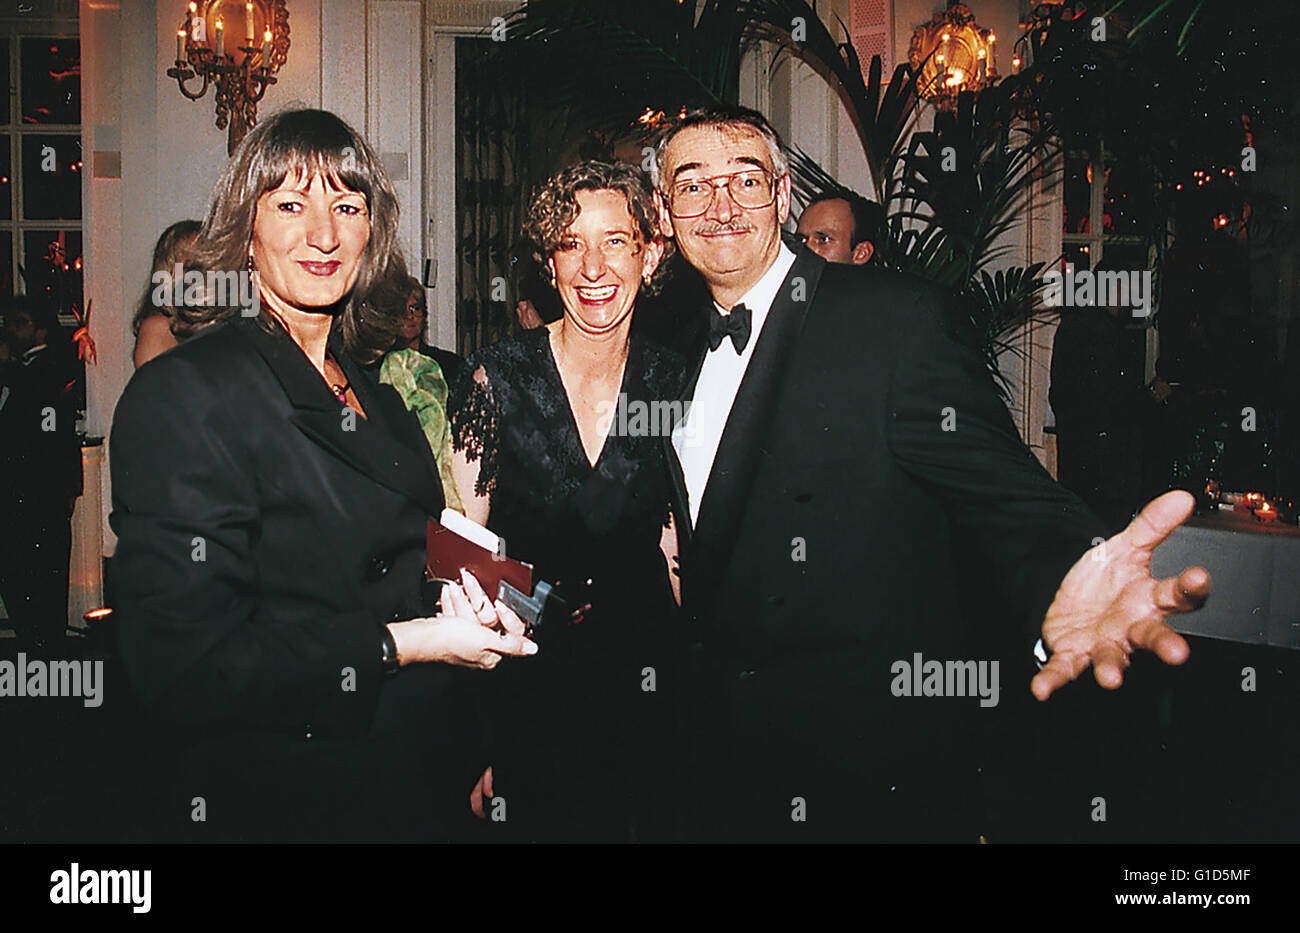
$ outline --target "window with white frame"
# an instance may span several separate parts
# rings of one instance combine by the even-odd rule
[[[72,309],[82,307],[82,185],[80,49],[76,34],[30,33],[7,28],[0,35],[0,79],[6,83],[0,98],[0,295],[18,293],[47,295],[69,324]]]

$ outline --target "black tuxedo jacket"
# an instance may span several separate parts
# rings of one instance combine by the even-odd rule
[[[170,772],[162,824],[186,826],[195,839],[419,839],[437,837],[442,803],[461,801],[472,782],[451,763],[453,719],[448,694],[458,673],[444,665],[414,665],[385,680],[380,672],[380,623],[427,614],[420,603],[427,515],[439,515],[444,502],[433,458],[415,416],[406,410],[396,392],[350,361],[337,343],[331,343],[367,416],[351,422],[303,353],[283,332],[269,333],[252,320],[220,324],[143,366],[131,379],[116,410],[110,442],[113,502],[110,521],[119,538],[111,569],[121,654],[129,680],[149,711],[175,724],[182,744],[158,764]],[[195,796],[205,798],[206,823],[190,819]]]
[[[894,696],[895,662],[984,660],[974,654],[957,609],[953,541],[962,542],[955,559],[987,559],[1023,630],[1023,657],[1000,665],[1000,690],[1026,690],[1038,627],[1062,577],[1102,528],[1081,503],[1049,477],[1020,440],[976,349],[954,328],[944,295],[930,284],[887,270],[828,264],[801,248],[764,325],[726,425],[693,529],[676,454],[671,449],[692,688],[686,716],[696,735],[691,784],[714,791],[700,796],[699,831],[733,839],[975,840],[975,766],[963,751],[978,698]]]

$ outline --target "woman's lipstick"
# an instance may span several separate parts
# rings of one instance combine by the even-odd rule
[[[340,261],[332,260],[319,262],[305,261],[298,261],[299,265],[303,267],[306,271],[313,275],[324,277],[332,275],[341,265]]]

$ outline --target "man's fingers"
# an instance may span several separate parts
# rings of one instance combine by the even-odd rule
[[[1133,645],[1155,653],[1165,663],[1177,665],[1183,663],[1191,652],[1186,640],[1163,621],[1148,620],[1132,626],[1128,634],[1128,639]]]
[[[1122,646],[1113,642],[1108,642],[1095,647],[1092,652],[1092,664],[1096,681],[1103,688],[1113,690],[1121,686],[1123,681],[1123,671],[1130,665],[1127,654]]]
[[[1139,549],[1151,550],[1167,538],[1170,533],[1190,516],[1195,506],[1195,498],[1184,490],[1173,490],[1158,497],[1147,504],[1132,521],[1122,534],[1127,543]]]
[[[1153,598],[1158,608],[1165,612],[1189,612],[1200,608],[1208,597],[1211,587],[1209,574],[1204,568],[1198,567],[1186,568],[1177,578],[1166,578],[1157,582]]]
[[[481,781],[472,790],[470,796],[470,807],[473,814],[480,819],[484,819],[485,817],[482,804],[483,800],[482,787]]]
[[[1045,700],[1056,690],[1074,680],[1088,665],[1088,658],[1067,653],[1055,653],[1031,681],[1031,690],[1039,701]]]

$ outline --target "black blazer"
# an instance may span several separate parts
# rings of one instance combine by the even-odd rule
[[[694,690],[686,720],[696,726],[695,772],[711,774],[699,824],[726,838],[891,840],[976,839],[971,823],[975,768],[957,749],[969,733],[966,715],[981,711],[976,698],[894,697],[892,664],[900,660],[977,660],[956,609],[953,542],[989,561],[1022,629],[1023,656],[1000,664],[1000,691],[1026,690],[1037,629],[1064,573],[1102,529],[1077,498],[1052,481],[1021,442],[976,350],[955,331],[942,292],[919,280],[881,269],[829,264],[802,248],[770,312],[729,417],[693,531],[678,463],[670,444],[683,568],[683,598]]]
[[[380,623],[426,614],[420,603],[426,516],[439,514],[444,503],[434,461],[414,414],[407,412],[396,392],[350,361],[337,341],[331,343],[367,415],[351,422],[301,350],[282,332],[270,334],[250,320],[239,319],[213,328],[145,365],[132,377],[117,407],[111,437],[112,525],[119,538],[112,570],[121,655],[128,677],[149,711],[177,725],[184,741],[160,766],[173,770],[172,794],[161,802],[163,824],[184,826],[195,839],[421,839],[438,837],[442,804],[461,801],[471,785],[452,762],[454,717],[447,696],[457,672],[444,665],[415,665],[386,680],[380,670]],[[206,823],[190,819],[195,796],[205,798]]]

